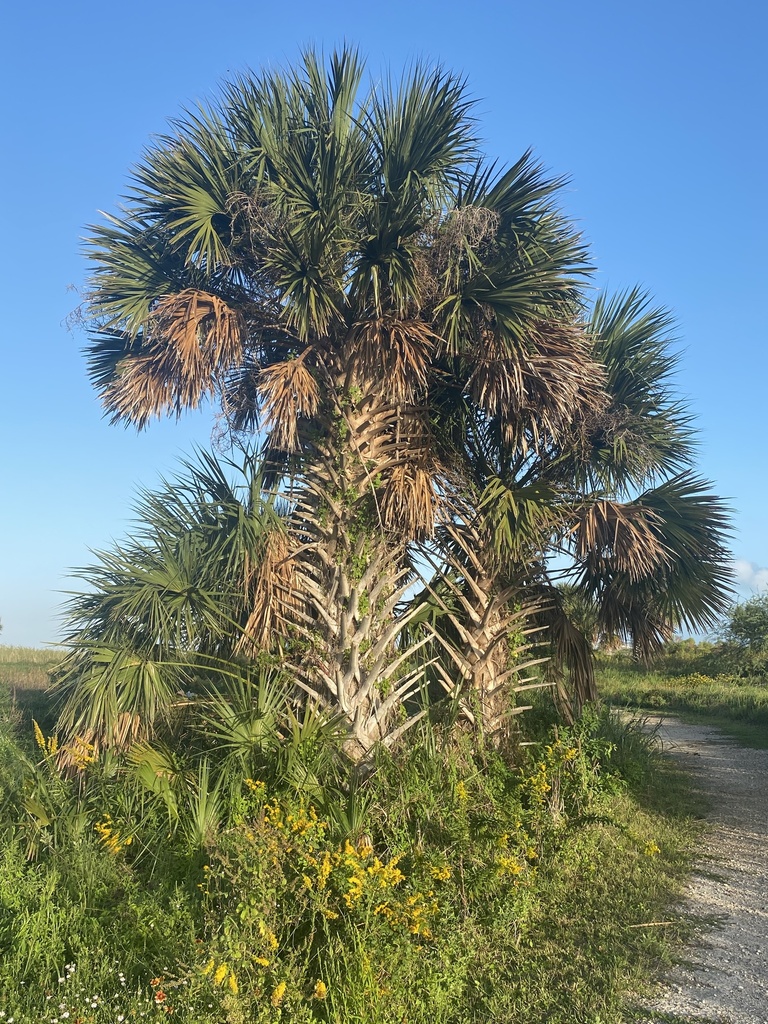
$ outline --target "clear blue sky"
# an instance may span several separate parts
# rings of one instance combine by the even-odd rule
[[[676,313],[682,354],[679,383],[700,426],[700,469],[735,508],[734,550],[745,590],[768,585],[766,436],[768,168],[768,13],[760,0],[618,3],[614,0],[533,0],[463,4],[434,0],[392,0],[384,5],[339,3],[142,0],[115,2],[14,3],[3,18],[2,90],[2,288],[0,607],[3,643],[41,645],[57,639],[62,592],[77,586],[67,573],[126,531],[136,490],[172,472],[177,458],[210,436],[212,410],[138,434],[108,425],[86,380],[82,333],[66,329],[87,269],[79,248],[85,225],[115,206],[142,148],[182,107],[213,96],[219,83],[235,71],[292,61],[304,44],[358,43],[374,71],[425,56],[465,73],[477,100],[487,152],[508,163],[530,146],[553,172],[571,177],[563,205],[581,224],[599,268],[597,284],[613,290],[640,283]]]

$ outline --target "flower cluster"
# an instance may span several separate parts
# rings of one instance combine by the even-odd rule
[[[406,878],[397,866],[402,857],[391,858],[386,864],[373,855],[373,847],[369,842],[362,842],[356,849],[349,841],[345,841],[343,848],[332,856],[332,863],[343,865],[347,880],[346,889],[343,893],[343,899],[347,909],[353,909],[364,896],[376,895],[396,886]]]
[[[33,720],[33,726],[35,739],[38,746],[46,757],[52,757],[58,752],[58,739],[55,734],[46,739],[37,721]]]
[[[375,907],[374,914],[382,916],[393,929],[403,928],[413,936],[419,936],[425,939],[430,939],[433,935],[430,923],[439,912],[438,903],[432,898],[434,892],[430,891],[425,894],[418,892],[412,893],[403,900],[384,902]]]
[[[543,803],[547,793],[551,791],[551,782],[549,776],[548,766],[545,761],[541,761],[536,764],[533,772],[524,779],[524,789],[534,806],[538,806]]]
[[[124,836],[118,828],[115,828],[111,817],[107,814],[102,821],[95,824],[94,827],[99,836],[101,841],[111,854],[116,855],[132,843],[132,836],[128,835]]]
[[[498,875],[502,876],[507,875],[515,877],[523,873],[525,869],[523,864],[521,864],[519,858],[502,854],[496,858],[496,870]]]
[[[158,977],[151,980],[150,984],[153,991],[153,1001],[156,1007],[160,1008],[165,1014],[170,1015],[174,1013],[174,1009],[168,1002],[168,997],[166,993],[163,989],[163,977]]]
[[[211,959],[202,972],[204,976],[211,975],[214,986],[223,986],[225,983],[229,989],[233,994],[237,994],[239,989],[235,972],[227,962],[220,962],[217,964],[215,959]]]
[[[95,752],[95,748],[94,744],[87,742],[83,737],[77,736],[62,750],[67,754],[67,759],[78,772],[84,771],[88,765],[95,763],[98,759]]]

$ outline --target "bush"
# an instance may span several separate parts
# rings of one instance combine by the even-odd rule
[[[764,593],[734,606],[731,610],[722,634],[723,641],[719,654],[719,662],[723,671],[728,671],[741,676],[754,677],[763,677],[768,675],[768,593]]]

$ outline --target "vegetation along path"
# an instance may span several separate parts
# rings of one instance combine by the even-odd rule
[[[692,774],[710,804],[710,824],[698,866],[687,893],[687,909],[707,926],[687,953],[686,962],[669,977],[662,993],[648,1005],[649,1021],[721,1021],[730,1024],[768,1024],[768,750],[746,749],[728,741],[714,728],[659,717],[650,719],[650,724],[657,725],[664,748]]]

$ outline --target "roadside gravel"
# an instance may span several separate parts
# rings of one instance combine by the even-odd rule
[[[670,717],[650,716],[649,724],[656,725],[665,750],[689,772],[710,803],[709,822],[697,867],[686,894],[685,910],[705,923],[694,945],[685,952],[685,962],[667,979],[658,996],[646,1003],[648,1015],[637,1019],[636,1024],[684,1021],[715,1021],[730,1024],[768,1024],[768,751],[740,748],[713,728],[685,723]]]

